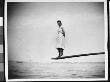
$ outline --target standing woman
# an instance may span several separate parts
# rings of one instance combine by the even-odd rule
[[[65,42],[64,44],[65,38],[65,32],[62,26],[62,22],[59,20],[58,19],[57,23],[59,27],[57,32],[57,36],[56,40],[57,42],[57,47],[56,47],[59,53],[59,56],[57,57],[61,57],[63,54],[63,52],[65,45],[64,46]]]

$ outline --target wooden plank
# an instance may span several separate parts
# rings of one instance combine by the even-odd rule
[[[101,52],[97,53],[94,53],[82,54],[77,55],[65,56],[53,58],[51,58],[57,60],[60,59],[71,58],[84,56],[95,55],[105,54],[105,52]]]

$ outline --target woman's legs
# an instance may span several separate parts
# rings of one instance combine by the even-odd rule
[[[61,52],[60,54],[60,48],[57,48],[59,55],[58,57],[60,57]]]
[[[60,50],[61,55],[60,56],[64,55],[63,54],[63,50],[65,50],[61,48],[61,52]]]
[[[58,52],[59,52],[59,56],[57,57],[61,57],[63,54],[63,49],[61,48],[57,48]]]

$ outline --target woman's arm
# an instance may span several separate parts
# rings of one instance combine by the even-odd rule
[[[62,33],[65,38],[65,32],[63,28],[62,29]]]

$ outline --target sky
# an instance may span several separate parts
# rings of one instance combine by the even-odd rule
[[[104,28],[104,3],[102,2],[33,2],[26,2],[18,2],[16,3],[12,2],[8,2],[7,7],[7,22],[8,50],[8,60],[25,61],[45,62],[56,62],[57,61],[51,59],[51,58],[56,57],[58,56],[58,52],[56,49],[56,35],[58,27],[57,22],[57,20],[61,20],[64,28],[66,37],[65,40],[65,45],[64,56],[67,56],[76,54],[104,52],[104,35],[105,37]],[[104,62],[104,54],[100,55],[92,56],[85,57],[75,58],[73,58],[61,60],[57,60],[58,63],[59,62]]]

